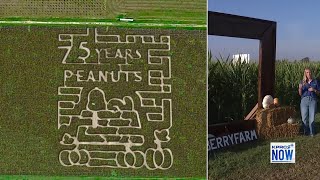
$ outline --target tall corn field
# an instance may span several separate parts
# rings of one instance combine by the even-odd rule
[[[237,120],[243,120],[246,115],[250,112],[257,102],[258,74],[258,63],[232,63],[232,59],[230,58],[223,59],[222,57],[216,57],[213,59],[210,52],[209,57],[208,94],[208,100],[209,108],[208,112],[209,116],[209,124],[213,124]],[[300,101],[300,97],[298,94],[298,85],[303,76],[303,72],[306,67],[310,68],[314,75],[318,80],[320,77],[320,63],[314,62],[302,62],[298,61],[292,62],[284,60],[276,61],[275,88],[275,97],[279,98],[281,105],[288,105],[296,107],[299,111]]]

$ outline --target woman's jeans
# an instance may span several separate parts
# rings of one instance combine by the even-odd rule
[[[304,133],[306,135],[315,135],[315,123],[314,125],[315,116],[317,109],[317,101],[316,99],[311,97],[312,96],[306,96],[301,99],[300,107],[301,109],[301,114],[303,123]],[[309,124],[306,123],[308,122]]]

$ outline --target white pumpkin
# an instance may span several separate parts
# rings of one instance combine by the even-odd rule
[[[294,119],[290,117],[290,119],[289,117],[287,121],[290,125],[291,124],[295,123],[295,120]]]
[[[270,107],[273,103],[274,101],[272,96],[270,95],[266,95],[263,99],[262,105],[264,109],[266,109],[270,108]]]

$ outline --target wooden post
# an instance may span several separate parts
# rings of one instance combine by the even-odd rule
[[[274,90],[275,82],[275,65],[276,43],[276,24],[274,23],[273,22],[270,26],[264,33],[260,40],[259,59],[259,66],[258,87],[258,107],[261,108],[262,106],[262,101],[264,96],[266,95],[270,95],[274,98],[274,94],[275,88]]]

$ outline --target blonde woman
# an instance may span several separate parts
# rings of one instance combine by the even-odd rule
[[[304,134],[307,135],[314,136],[315,134],[315,126],[314,124],[315,116],[317,109],[317,95],[319,90],[320,92],[320,87],[318,81],[312,77],[311,69],[307,68],[304,71],[303,79],[301,83],[299,85],[299,94],[301,97],[301,101],[300,106],[302,121],[303,122]]]

